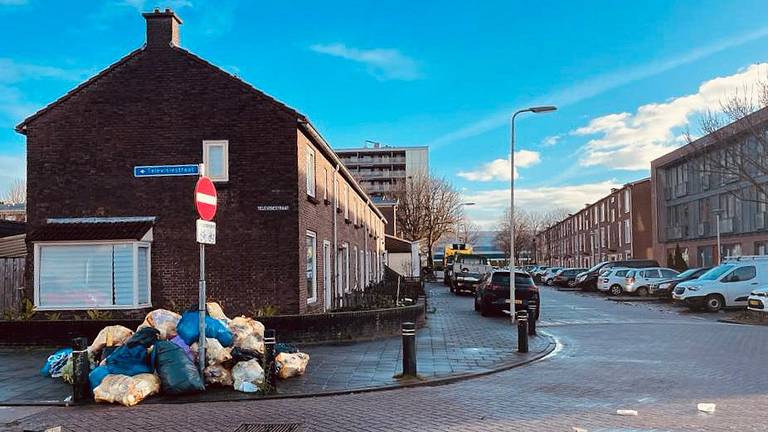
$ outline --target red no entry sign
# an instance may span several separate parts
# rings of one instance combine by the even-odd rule
[[[217,206],[217,195],[215,187],[209,178],[205,177],[201,177],[197,182],[195,189],[195,203],[197,211],[201,219],[208,221],[212,220],[216,214]]]

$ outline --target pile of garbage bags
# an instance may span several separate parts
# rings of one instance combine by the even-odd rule
[[[264,324],[243,315],[230,320],[217,302],[206,303],[206,366],[201,378],[197,366],[199,331],[199,314],[196,307],[180,315],[171,311],[159,309],[149,312],[141,325],[134,331],[119,325],[104,327],[87,350],[91,366],[89,380],[96,402],[119,403],[126,406],[134,406],[152,394],[179,395],[205,391],[205,384],[230,387],[243,392],[258,392],[263,388],[265,376],[262,366],[264,358]],[[276,344],[274,370],[279,378],[286,379],[304,374],[310,357],[288,344]],[[61,377],[70,384],[73,380],[72,348],[56,350],[47,360],[40,373],[54,378]]]

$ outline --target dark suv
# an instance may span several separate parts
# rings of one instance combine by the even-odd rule
[[[480,312],[482,316],[488,316],[494,312],[498,313],[508,308],[510,293],[510,274],[509,270],[495,270],[485,274],[475,292],[475,300],[474,304],[475,310]],[[533,280],[529,274],[518,269],[515,273],[515,311],[528,309],[529,305],[536,305],[536,315],[533,319],[538,319],[540,312],[540,300],[538,287],[534,284]]]
[[[597,283],[598,277],[602,271],[608,269],[616,267],[627,268],[636,268],[659,267],[657,260],[632,259],[630,260],[608,261],[599,263],[585,272],[579,274],[574,285],[585,291],[593,291],[597,289]]]

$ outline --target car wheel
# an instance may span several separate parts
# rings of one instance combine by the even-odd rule
[[[721,310],[724,306],[724,300],[722,296],[717,294],[709,294],[705,299],[705,307],[707,311],[712,312],[717,312]]]
[[[490,316],[490,312],[489,308],[487,304],[481,300],[479,303],[479,309],[481,316],[486,317]]]
[[[620,296],[623,292],[623,290],[621,286],[617,284],[613,284],[609,289],[609,295],[614,296]]]
[[[647,297],[649,293],[647,287],[640,287],[636,290],[636,294],[641,297]]]

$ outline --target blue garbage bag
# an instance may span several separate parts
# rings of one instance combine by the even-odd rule
[[[182,347],[169,341],[165,341],[161,340],[156,343],[153,350],[154,365],[161,382],[161,387],[164,394],[174,395],[192,393],[204,391],[205,387],[200,376],[197,368],[187,355]]]
[[[58,350],[48,357],[44,366],[41,368],[40,373],[44,376],[49,376],[56,377],[61,376],[61,370],[67,362],[73,350],[72,348],[63,348]]]
[[[110,374],[119,374],[132,376],[143,373],[150,373],[153,371],[152,366],[148,357],[148,348],[152,346],[158,339],[159,331],[149,326],[138,331],[121,346],[116,349],[106,360],[106,366]]]
[[[184,342],[190,345],[198,341],[199,337],[199,311],[188,311],[183,314],[181,319],[177,325],[177,332]],[[206,337],[216,339],[225,347],[231,346],[233,342],[233,336],[230,330],[220,321],[206,315],[205,321],[206,325]]]
[[[105,366],[99,366],[91,371],[89,374],[90,387],[92,391],[97,387],[98,387],[105,377],[110,374],[109,369]]]

